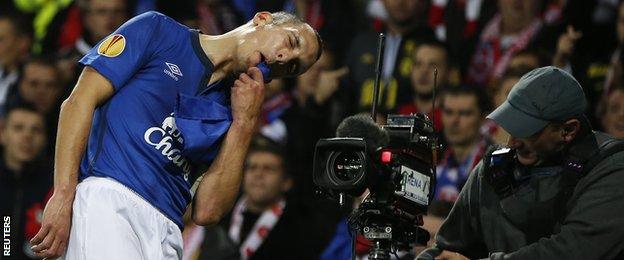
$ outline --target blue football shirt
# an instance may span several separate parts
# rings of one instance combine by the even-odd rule
[[[232,119],[229,103],[229,87],[224,84],[206,85],[213,71],[213,66],[199,44],[199,33],[184,26],[159,12],[147,12],[133,18],[95,46],[79,63],[95,69],[112,83],[115,93],[106,103],[96,109],[86,151],[80,165],[80,180],[93,176],[113,178],[136,192],[182,228],[182,216],[191,199],[190,187],[197,176],[190,176],[194,166],[200,163],[210,163],[217,153],[221,142],[230,125]]]

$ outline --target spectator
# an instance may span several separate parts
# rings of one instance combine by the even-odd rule
[[[438,39],[445,42],[449,50],[450,55],[461,70],[462,75],[465,75],[479,36],[484,26],[493,16],[499,10],[494,0],[463,0],[459,1],[437,0],[432,0],[428,15],[428,23],[434,30]]]
[[[81,7],[84,29],[81,39],[76,43],[76,47],[83,55],[98,42],[116,29],[128,19],[129,13],[127,0],[111,0],[107,1],[83,0]]]
[[[16,86],[20,76],[22,63],[29,55],[32,42],[32,27],[25,17],[12,14],[5,14],[0,14],[0,108],[4,107],[10,93],[16,91]]]
[[[485,115],[489,110],[487,97],[478,89],[471,87],[455,87],[446,90],[442,99],[442,120],[444,131],[444,136],[447,142],[447,146],[441,160],[438,164],[436,169],[437,175],[435,200],[453,201],[456,200],[473,167],[480,161],[487,147],[491,142],[481,135],[479,130],[484,120]]]
[[[523,75],[534,68],[520,66],[520,67],[507,70],[503,76],[496,81],[497,86],[493,90],[493,95],[492,103],[497,107],[501,105],[506,99],[510,91]],[[505,130],[490,120],[486,119],[486,121],[481,129],[481,133],[486,136],[496,144],[505,145],[509,136]]]
[[[435,41],[420,44],[413,53],[413,63],[410,76],[412,88],[414,92],[414,96],[413,100],[399,107],[398,114],[405,114],[422,113],[428,115],[430,119],[434,120],[435,129],[440,131],[442,127],[440,119],[441,115],[441,111],[438,107],[433,114],[431,110],[433,101],[434,81],[434,71],[436,68],[438,72],[437,79],[438,90],[442,87],[448,86],[449,82],[449,62],[448,51],[442,43]]]
[[[0,205],[1,216],[11,216],[11,254],[18,259],[33,259],[37,258],[31,250],[31,246],[28,242],[36,233],[40,227],[40,218],[46,201],[49,197],[52,185],[52,169],[50,160],[45,157],[43,152],[46,146],[46,141],[44,117],[32,106],[23,105],[11,108],[6,115],[4,123],[1,128],[0,149]]]
[[[29,21],[28,35],[30,36],[32,41],[30,51],[34,54],[49,54],[48,51],[57,47],[53,42],[52,38],[56,38],[58,36],[59,32],[56,22],[60,19],[64,19],[64,13],[73,1],[62,0],[46,1],[18,0],[13,1],[3,1],[12,3],[13,5],[11,12],[22,17],[28,17]]]
[[[417,19],[424,18],[426,10],[426,1],[420,0],[384,0],[383,3],[388,14],[387,24],[385,29],[386,39],[383,61],[384,66],[381,76],[382,80],[380,89],[379,110],[386,111],[396,109],[398,105],[412,100],[412,91],[410,87],[410,69],[412,65],[412,52],[420,42],[434,39],[433,32]],[[350,94],[352,106],[358,112],[366,110],[371,106],[373,98],[373,86],[374,86],[377,33],[365,32],[356,36],[347,56],[346,65],[351,69],[346,83],[352,94]]]
[[[23,73],[18,85],[18,91],[9,98],[7,106],[11,106],[22,103],[31,103],[39,113],[44,115],[47,127],[47,136],[52,143],[55,139],[60,103],[64,93],[61,83],[58,79],[59,77],[59,71],[52,59],[45,57],[35,57],[25,63]]]
[[[318,116],[324,117],[323,122],[328,128],[320,132],[321,136],[326,136],[330,135],[344,117],[347,112],[343,104],[339,103],[338,96],[346,94],[339,87],[340,79],[347,75],[348,69],[344,67],[336,69],[337,58],[333,51],[325,49],[322,55],[319,59],[308,71],[297,78],[292,94],[295,99],[297,106],[301,109],[299,112],[307,113],[310,112]]]
[[[533,69],[550,65],[551,63],[548,53],[546,51],[530,48],[532,49],[525,49],[514,54],[509,63],[507,70],[520,70]]]
[[[287,149],[288,153],[288,160],[293,167],[295,183],[295,193],[312,199],[313,188],[311,167],[314,154],[314,146],[319,138],[330,137],[332,131],[342,118],[345,112],[340,110],[345,108],[334,97],[339,85],[339,78],[348,72],[345,68],[334,70],[334,56],[332,52],[325,49],[320,58],[308,71],[297,78],[293,90],[288,94],[292,96],[292,106],[287,109],[282,117],[287,127],[288,135]]]
[[[18,92],[22,102],[32,103],[39,113],[47,116],[54,112],[59,101],[62,91],[62,87],[59,83],[58,78],[59,72],[52,59],[44,57],[36,57],[26,62],[22,77],[19,82]]]
[[[81,35],[70,48],[61,49],[59,54],[61,58],[58,62],[62,77],[64,82],[71,83],[75,82],[80,72],[77,61],[83,56],[87,54],[89,50],[101,40],[110,34],[128,19],[131,11],[129,5],[128,0],[112,0],[108,1],[86,0],[78,1],[81,16],[83,29]]]
[[[323,246],[330,239],[340,215],[337,204],[327,200],[320,200],[314,196],[315,185],[312,180],[312,167],[314,156],[314,148],[317,141],[321,138],[331,137],[334,130],[346,113],[344,105],[337,96],[346,94],[338,88],[340,78],[347,74],[347,69],[343,68],[336,69],[336,59],[333,51],[325,49],[319,60],[305,73],[299,76],[294,83],[294,88],[288,92],[292,97],[292,104],[284,113],[282,118],[286,126],[288,134],[288,140],[286,144],[287,159],[291,167],[294,186],[290,195],[307,206],[301,210],[311,211],[308,215],[313,216],[318,222],[311,235],[319,236],[318,241],[310,241]]]
[[[624,75],[622,67],[623,63],[622,57],[624,57],[624,1],[621,1],[617,8],[618,12],[616,24],[616,32],[618,43],[617,47],[614,51],[611,56],[609,69],[605,83],[604,94],[608,92],[610,87],[615,86],[620,86],[624,85],[623,79]]]
[[[485,27],[482,33],[468,70],[468,79],[470,83],[481,85],[486,85],[503,74],[507,67],[511,58],[517,52],[527,48],[535,39],[542,27],[542,21],[540,17],[540,7],[543,0],[528,0],[524,1],[506,0],[498,0],[499,9],[499,13],[492,18]]]
[[[311,259],[320,254],[320,248],[311,247],[307,241],[312,238],[309,218],[300,212],[297,205],[290,200],[287,201],[286,194],[292,187],[293,182],[287,170],[286,162],[282,149],[270,143],[256,142],[255,146],[250,148],[247,158],[244,175],[243,186],[243,193],[234,207],[230,217],[223,222],[227,235],[226,239],[231,240],[240,254],[242,259]],[[200,255],[200,259],[214,259],[221,249],[214,248],[214,243],[204,243],[204,250]],[[208,233],[205,242],[213,240],[213,235],[219,233]]]
[[[219,35],[229,31],[239,26],[244,22],[240,15],[234,11],[230,1],[216,0],[201,0],[197,2],[196,10],[198,15],[198,20],[199,28],[203,33],[211,35]]]
[[[624,87],[619,86],[617,87],[611,88],[609,93],[605,95],[603,101],[599,104],[598,109],[600,115],[602,126],[605,132],[617,138],[624,138]]]
[[[606,25],[605,21],[595,21],[583,32],[585,36],[581,38],[577,48],[577,55],[582,57],[572,63],[575,70],[575,76],[582,85],[592,111],[596,111],[596,113],[588,113],[587,115],[593,127],[602,125],[602,118],[599,118],[600,114],[596,109],[604,108],[602,103],[606,100],[605,94],[610,93],[610,88],[622,85],[622,58],[624,58],[622,51],[624,44],[624,1],[600,0],[602,1],[586,1],[596,5],[594,9],[589,9],[594,11],[594,15],[591,19],[596,20],[597,11],[602,9],[601,14],[606,15],[605,11],[612,12],[613,16],[609,15],[610,22]],[[607,9],[606,3],[610,3]]]
[[[572,73],[572,67],[570,63],[574,50],[576,46],[576,42],[582,37],[582,33],[575,30],[571,25],[567,27],[567,31],[561,34],[559,37],[555,54],[554,54],[552,63],[553,65],[565,70],[570,73]]]
[[[364,14],[358,9],[357,4],[352,1],[318,0],[287,0],[284,10],[295,14],[300,17],[318,31],[324,42],[324,47],[336,54],[335,64],[341,65],[348,48],[355,33],[344,33],[347,32],[355,32],[358,27],[357,23]]]
[[[287,158],[293,173],[294,186],[291,196],[296,198],[313,210],[312,215],[319,216],[320,222],[313,232],[323,236],[320,240],[330,239],[335,225],[340,215],[337,205],[328,200],[320,200],[314,196],[315,185],[312,180],[312,167],[314,156],[314,148],[317,141],[321,138],[331,137],[334,130],[344,116],[345,112],[344,106],[336,96],[345,93],[338,93],[339,79],[348,72],[345,68],[335,69],[335,59],[332,50],[324,50],[322,56],[308,71],[297,78],[294,87],[289,93],[292,97],[292,104],[284,113],[282,119],[286,125],[288,136],[288,140],[286,144]]]
[[[288,137],[286,126],[282,118],[286,110],[292,106],[292,98],[289,92],[285,91],[286,83],[284,79],[274,79],[265,85],[265,99],[262,106],[261,114],[261,118],[259,131],[261,135],[270,139],[275,142],[282,144],[285,144]]]

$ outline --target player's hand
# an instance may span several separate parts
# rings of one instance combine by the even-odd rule
[[[264,98],[264,83],[263,76],[260,70],[256,67],[252,67],[247,70],[247,73],[241,73],[239,77],[235,82],[231,90],[231,102],[233,121],[240,124],[251,127],[253,128],[259,117]]]
[[[48,202],[44,210],[41,229],[39,231],[30,241],[33,250],[38,257],[46,258],[46,259],[59,257],[65,252],[68,242],[71,224],[72,212],[73,196],[66,196],[55,193]]]
[[[444,250],[441,254],[436,257],[435,260],[468,260],[470,259],[460,254],[455,252],[449,251]]]

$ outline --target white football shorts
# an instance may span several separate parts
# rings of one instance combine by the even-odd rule
[[[73,209],[72,223],[67,251],[63,259],[71,260],[126,259],[168,259],[182,259],[182,247],[183,243],[181,232],[177,225],[144,199],[130,189],[113,179],[100,177],[89,177],[77,185]]]

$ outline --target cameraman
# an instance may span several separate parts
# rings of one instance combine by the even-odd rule
[[[417,259],[529,259],[622,259],[624,255],[624,157],[622,143],[605,134],[593,131],[584,114],[586,103],[582,88],[572,76],[555,67],[544,67],[533,70],[522,77],[509,94],[506,101],[488,116],[512,135],[507,143],[512,150],[499,149],[488,153],[471,174],[452,210],[436,237],[434,246],[421,253]]]

